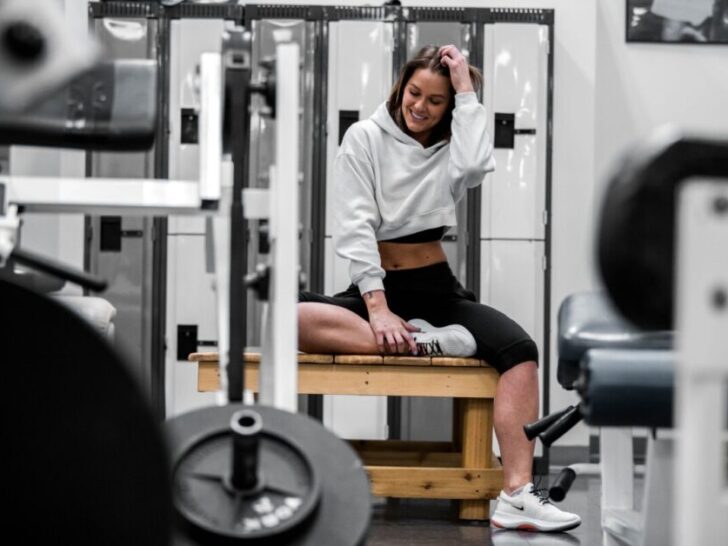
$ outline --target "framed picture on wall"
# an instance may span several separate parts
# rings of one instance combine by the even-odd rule
[[[627,11],[626,16],[626,38],[628,42],[685,43],[728,44],[728,0],[626,0]]]

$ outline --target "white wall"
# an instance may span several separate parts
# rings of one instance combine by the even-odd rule
[[[597,33],[597,63],[596,124],[597,128],[595,161],[600,190],[611,165],[632,144],[663,124],[674,124],[692,131],[728,134],[728,46],[706,45],[625,43],[625,11],[623,3],[610,0],[598,0]]]

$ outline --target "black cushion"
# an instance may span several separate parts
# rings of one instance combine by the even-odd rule
[[[588,351],[582,362],[584,372],[579,389],[582,395],[581,407],[585,422],[593,426],[623,426],[661,428],[673,427],[673,400],[675,375],[674,371],[675,353],[671,351],[654,350],[596,349]]]
[[[557,376],[559,382],[565,389],[571,389],[580,372],[580,363],[586,352],[592,349],[599,348],[640,350],[671,349],[673,345],[673,333],[669,331],[658,331],[648,332],[639,329],[621,317],[609,302],[604,292],[584,292],[570,295],[561,304],[558,316],[558,352],[559,356]]]

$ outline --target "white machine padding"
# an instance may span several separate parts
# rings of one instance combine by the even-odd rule
[[[110,341],[114,339],[114,327],[113,320],[116,315],[116,308],[106,300],[98,297],[86,296],[76,296],[60,295],[52,297],[69,308],[80,316],[85,319],[104,337]]]

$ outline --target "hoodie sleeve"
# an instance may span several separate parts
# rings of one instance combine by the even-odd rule
[[[382,221],[375,198],[374,185],[374,169],[367,159],[351,153],[340,151],[335,160],[334,167],[334,216],[336,227],[334,234],[334,241],[336,252],[340,257],[349,260],[350,265],[349,269],[352,282],[357,285],[362,294],[374,290],[384,290],[383,281],[386,272],[382,268],[376,240],[376,231]]]
[[[450,149],[450,157],[448,169],[451,177],[451,190],[456,202],[460,200],[468,189],[478,186],[483,180],[486,174],[495,169],[495,160],[493,154],[493,145],[487,129],[487,113],[485,108],[478,100],[474,92],[455,94],[455,107],[452,115]]]

